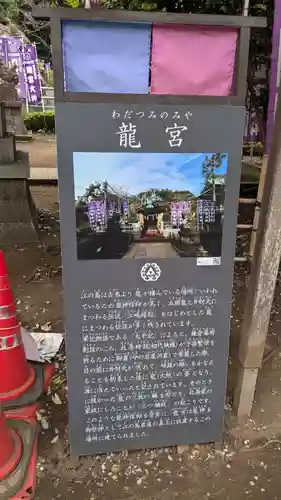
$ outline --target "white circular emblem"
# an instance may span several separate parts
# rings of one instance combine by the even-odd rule
[[[141,276],[144,281],[150,282],[157,281],[159,278],[161,274],[161,270],[159,266],[155,263],[146,263],[141,269]]]
[[[8,42],[9,46],[11,52],[17,52],[18,49],[16,43],[14,41],[10,41]]]

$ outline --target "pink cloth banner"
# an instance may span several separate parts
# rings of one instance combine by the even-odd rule
[[[151,72],[151,93],[156,94],[171,94],[213,96],[226,96],[232,93],[236,48],[238,36],[238,29],[214,27],[174,25],[153,25]]]

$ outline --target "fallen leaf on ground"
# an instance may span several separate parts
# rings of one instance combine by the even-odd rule
[[[49,423],[46,417],[43,417],[40,422],[43,429],[45,430],[49,429]]]
[[[60,405],[62,404],[62,402],[60,398],[57,393],[54,393],[52,396],[52,400],[55,404]]]

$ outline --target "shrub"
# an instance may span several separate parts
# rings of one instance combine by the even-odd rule
[[[50,132],[55,133],[55,113],[54,109],[49,111],[41,112],[30,112],[25,115],[24,120],[27,129],[35,133],[39,131]]]

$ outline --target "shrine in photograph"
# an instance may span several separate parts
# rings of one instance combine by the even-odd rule
[[[158,257],[188,257],[207,256],[220,257],[224,206],[225,177],[227,169],[227,154],[180,154],[180,155],[136,153],[119,155],[105,153],[101,161],[101,153],[86,156],[77,153],[74,158],[74,177],[77,194],[75,198],[77,233],[77,250],[79,259],[123,258]],[[174,181],[176,189],[167,189],[161,180],[159,189],[151,187],[155,168],[165,168],[166,161],[174,162],[174,168],[181,171],[181,177]],[[125,185],[116,185],[113,181],[122,174],[122,167],[125,163],[131,169],[130,178]],[[139,192],[140,186],[135,182],[139,175],[133,170],[136,163],[141,172],[148,168],[146,183],[143,178],[143,190]],[[101,178],[107,168],[110,181]],[[89,168],[90,158],[93,165]]]
[[[265,19],[251,17],[203,15],[123,11],[100,9],[43,8],[34,10],[35,18],[50,19],[55,83],[56,123],[68,374],[69,426],[71,452],[79,456],[136,449],[218,441],[222,436],[227,367],[233,270],[243,134],[245,122],[245,101],[248,57],[251,29],[265,26]]]

